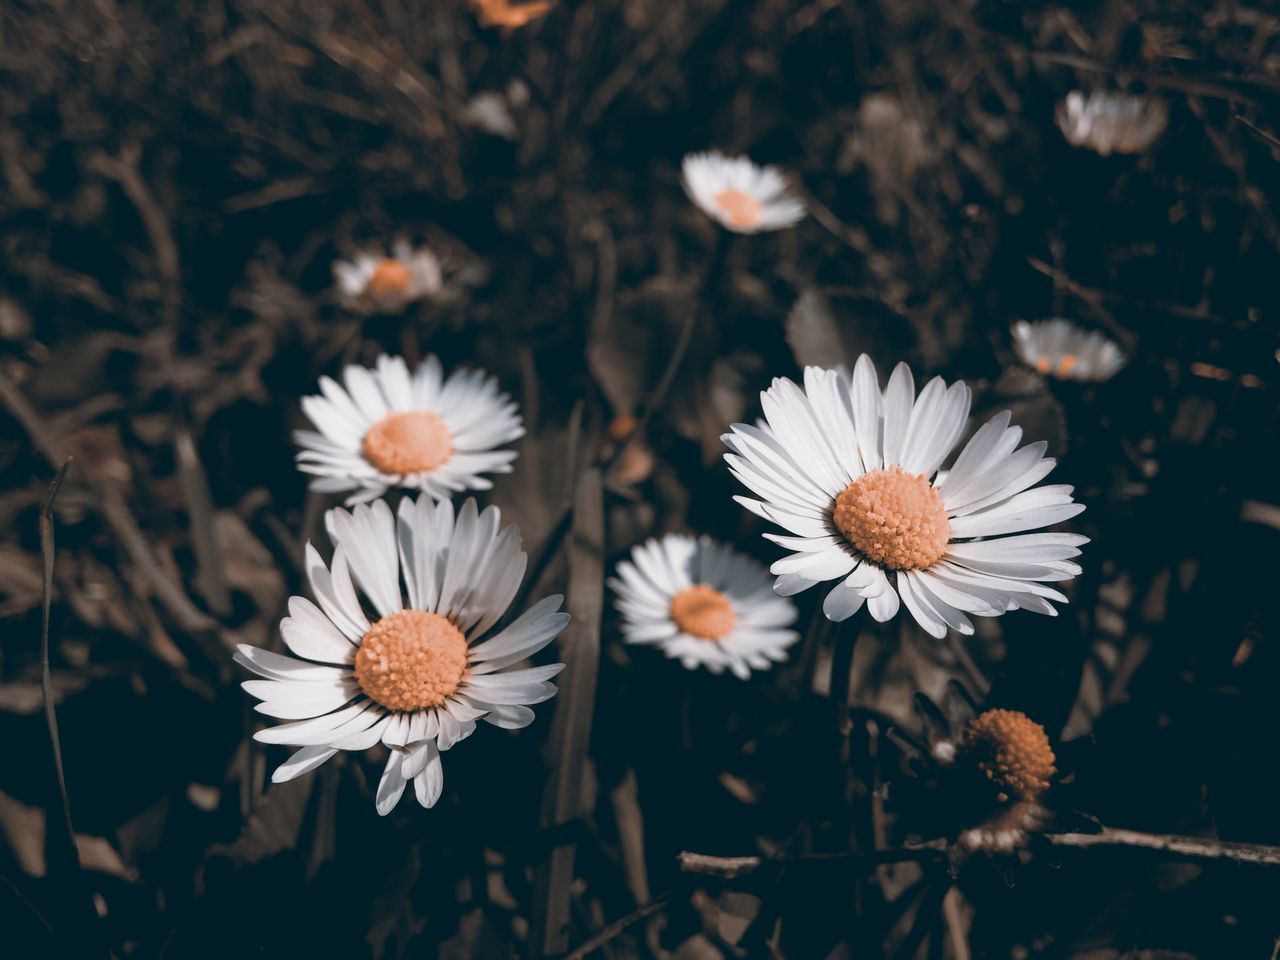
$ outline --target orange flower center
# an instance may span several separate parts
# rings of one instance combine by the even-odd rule
[[[715,195],[713,201],[733,226],[748,228],[757,226],[761,221],[764,208],[763,203],[756,197],[735,188],[726,188]]]
[[[354,673],[361,690],[374,701],[393,711],[412,711],[439,706],[458,689],[467,668],[467,642],[462,632],[446,618],[438,614],[419,610],[403,610],[379,619],[364,637],[356,653]]]
[[[923,475],[912,474],[896,466],[866,473],[854,481],[836,498],[833,515],[836,527],[857,550],[871,561],[896,570],[906,570],[926,568],[936,562],[945,552],[950,539],[950,524],[940,495]]]
[[[1041,375],[1052,375],[1060,377],[1068,377],[1078,362],[1078,357],[1073,354],[1065,354],[1057,360],[1056,364],[1046,356],[1041,356],[1037,358],[1035,363],[1036,369]]]
[[[972,759],[981,773],[995,787],[997,800],[1002,803],[1011,800],[1034,801],[1048,788],[1055,771],[1055,757],[1044,728],[1021,712],[1007,709],[994,709],[982,713],[970,722],[961,736],[960,746],[962,753]]]
[[[452,435],[440,416],[432,411],[392,412],[369,428],[363,439],[362,450],[365,459],[379,470],[389,474],[410,474],[429,471],[443,464],[453,452]]]
[[[721,640],[732,630],[736,619],[736,613],[730,600],[721,592],[705,585],[695,585],[683,589],[674,595],[671,601],[670,610],[672,619],[681,631],[704,640]]]
[[[399,296],[409,293],[412,282],[412,275],[408,266],[394,258],[380,260],[366,282],[365,292],[376,297]]]

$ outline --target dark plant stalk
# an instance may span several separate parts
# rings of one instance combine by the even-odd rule
[[[576,845],[568,828],[584,815],[583,787],[595,704],[603,604],[604,521],[601,471],[589,468],[578,480],[569,551],[569,577],[566,607],[572,618],[559,648],[567,665],[561,680],[547,748],[551,771],[544,795],[541,825],[546,833],[558,839],[537,868],[534,885],[533,913],[529,943],[532,956],[556,956],[567,952]]]
[[[50,629],[55,547],[53,507],[72,460],[68,457],[53,479],[40,510],[39,527],[43,565],[43,588],[40,651],[43,707],[61,808],[60,831],[50,833],[47,842],[50,848],[59,847],[51,862],[60,861],[66,883],[75,892],[67,906],[67,929],[64,933],[65,946],[74,944],[79,955],[103,953],[107,952],[98,939],[98,917],[88,890],[79,856],[71,814],[55,706],[50,663]]]

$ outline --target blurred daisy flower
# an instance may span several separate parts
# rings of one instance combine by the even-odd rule
[[[398,240],[393,244],[391,256],[366,251],[357,253],[351,261],[337,261],[333,267],[335,280],[346,306],[367,312],[397,313],[401,311],[410,303],[436,294],[442,288],[442,275],[438,260],[430,250],[424,247],[413,249],[407,241]]]
[[[1014,350],[1020,359],[1042,375],[1064,380],[1091,381],[1105,381],[1115,375],[1125,364],[1125,359],[1119,347],[1100,333],[1085,330],[1063,319],[1053,319],[1033,323],[1018,321],[1012,328]]]
[[[310,489],[326,492],[355,491],[346,499],[349,504],[375,499],[394,486],[421,490],[439,501],[459,491],[489,489],[493,483],[481,474],[510,472],[517,451],[495,449],[525,434],[515,402],[498,388],[496,379],[479,370],[461,369],[444,378],[439,360],[431,355],[411,374],[402,358],[382,355],[374,368],[346,366],[342,386],[329,377],[320,378],[321,395],[303,398],[302,409],[317,430],[295,430],[298,469],[315,477]]]
[[[761,564],[709,538],[674,534],[636,546],[629,559],[618,563],[617,576],[608,582],[617,595],[617,606],[623,617],[623,635],[628,644],[657,644],[668,658],[679,659],[688,670],[703,666],[717,675],[727,669],[744,681],[752,669],[767,670],[773,662],[785,661],[787,648],[796,642],[799,634],[791,628],[797,616],[793,603],[773,593],[769,574]]]
[[[792,226],[804,217],[806,212],[803,202],[794,195],[780,170],[773,166],[760,167],[745,157],[729,158],[715,151],[687,155],[683,162],[683,185],[690,199],[709,216],[731,231],[746,234],[780,229]]]
[[[1088,148],[1105,157],[1113,153],[1137,154],[1147,151],[1166,128],[1169,116],[1167,103],[1159,99],[1124,93],[1095,92],[1087,95],[1073,90],[1057,107],[1055,118],[1067,141],[1074,146]]]
[[[788,532],[764,535],[792,553],[771,565],[779,595],[794,595],[818,583],[836,581],[822,604],[827,618],[842,622],[866,603],[876,621],[891,620],[902,603],[925,631],[941,639],[949,627],[967,635],[975,631],[969,615],[996,616],[1018,608],[1056,615],[1050,600],[1065,602],[1067,597],[1044,583],[1066,580],[1081,572],[1071,560],[1088,538],[1070,533],[1023,533],[1070,518],[1085,508],[1072,500],[1070,485],[1034,487],[1054,466],[1043,441],[1016,449],[1022,434],[1006,410],[991,419],[964,445],[948,471],[939,470],[956,449],[966,428],[971,396],[963,381],[947,386],[940,377],[929,382],[917,398],[910,368],[899,363],[882,392],[871,359],[860,356],[851,379],[839,371],[807,366],[802,387],[782,377],[761,395],[765,425],[734,424],[724,439],[731,452],[725,455],[733,474],[761,499],[736,498],[743,506]]]
[[[456,514],[449,500],[437,505],[426,496],[402,499],[395,517],[385,501],[327,512],[325,525],[336,549],[328,567],[308,543],[305,568],[318,603],[294,596],[280,630],[292,657],[241,644],[235,660],[264,679],[244,682],[243,689],[262,702],[255,709],[268,716],[293,721],[257,732],[255,740],[300,747],[271,777],[282,783],[317,767],[341,750],[362,751],[380,742],[391,751],[375,795],[377,812],[384,816],[394,808],[411,780],[420,805],[431,808],[441,796],[443,777],[440,754],[472,734],[479,719],[507,729],[522,728],[534,719],[530,706],[556,695],[551,681],[564,664],[508,669],[547,646],[568,622],[558,595],[545,598],[493,636],[482,640],[506,612],[523,578],[527,560],[516,525],[501,526],[496,506],[480,512],[470,498]]]

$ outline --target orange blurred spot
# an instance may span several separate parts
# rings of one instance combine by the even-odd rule
[[[622,443],[633,433],[638,425],[638,420],[630,414],[620,414],[612,419],[608,426],[607,431],[609,438],[616,443]]]
[[[1202,362],[1193,362],[1190,366],[1190,370],[1194,375],[1214,380],[1225,381],[1231,379],[1231,373],[1226,369]]]
[[[738,227],[749,228],[757,226],[761,222],[764,206],[760,199],[735,188],[726,188],[715,195],[714,200],[715,204],[728,218],[731,224]]]
[[[529,2],[514,4],[509,0],[469,0],[478,18],[483,25],[513,28],[521,27],[549,12],[554,4],[548,0],[533,0]]]
[[[412,283],[412,274],[408,266],[396,259],[384,259],[377,264],[366,283],[365,292],[376,297],[382,297],[408,294]]]

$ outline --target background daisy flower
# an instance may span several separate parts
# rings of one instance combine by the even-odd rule
[[[259,731],[256,740],[300,747],[273,775],[273,782],[284,782],[318,767],[340,750],[364,750],[380,742],[391,750],[375,797],[378,814],[387,815],[412,780],[419,804],[431,808],[441,795],[443,776],[440,754],[473,733],[479,719],[507,729],[527,726],[535,716],[530,707],[555,695],[552,679],[564,664],[508,669],[547,646],[568,622],[558,595],[546,597],[493,637],[482,640],[507,610],[522,581],[527,560],[516,525],[501,526],[497,507],[478,512],[474,499],[467,500],[456,515],[449,500],[436,505],[427,496],[402,499],[395,517],[385,501],[327,512],[325,525],[336,549],[329,566],[308,543],[305,568],[317,602],[294,596],[279,629],[294,658],[241,643],[235,660],[265,679],[243,682],[244,690],[261,701],[256,711],[292,722]]]
[[[415,249],[404,239],[393,242],[391,256],[368,251],[357,253],[351,261],[337,261],[333,267],[335,281],[346,305],[363,311],[393,313],[401,311],[410,303],[433,295],[442,288],[442,276],[439,261],[426,246]]]
[[[342,385],[325,376],[319,380],[321,395],[303,398],[301,407],[317,431],[294,431],[299,469],[318,478],[310,482],[313,490],[330,492],[355,491],[347,499],[348,504],[375,499],[394,486],[419,489],[440,501],[461,490],[489,489],[493,483],[481,474],[510,472],[517,451],[494,449],[525,434],[515,402],[498,388],[496,379],[477,369],[458,369],[444,379],[439,359],[429,355],[411,375],[403,358],[382,355],[372,369],[352,365],[344,368]]]
[[[762,670],[786,659],[786,649],[798,640],[798,633],[790,628],[797,616],[793,603],[773,593],[768,572],[761,564],[705,536],[670,535],[635,546],[629,560],[622,560],[609,584],[617,595],[616,605],[623,617],[623,633],[627,644],[656,644],[668,658],[679,659],[688,670],[703,666],[717,674],[727,669],[740,679],[748,679],[751,669]]]
[[[1125,357],[1118,346],[1098,332],[1085,330],[1064,319],[1052,319],[1033,323],[1018,321],[1012,328],[1014,350],[1020,359],[1043,376],[1051,376],[1058,379],[1084,381],[1105,381],[1115,375],[1125,364]]]
[[[1070,144],[1091,149],[1104,157],[1114,153],[1135,154],[1147,151],[1168,125],[1168,105],[1164,100],[1124,93],[1096,92],[1086,95],[1079,91],[1072,91],[1059,105],[1055,114],[1057,124]]]
[[[716,151],[686,155],[682,167],[684,188],[692,201],[709,216],[731,231],[747,234],[790,227],[803,218],[806,212],[803,202],[795,196],[780,170],[773,166],[760,167],[745,157],[730,158]]]
[[[1065,602],[1067,597],[1043,583],[1068,579],[1081,571],[1071,560],[1088,538],[1068,533],[1022,533],[1065,520],[1085,508],[1072,500],[1070,486],[1033,487],[1055,466],[1042,441],[1015,450],[1022,434],[1007,411],[995,416],[973,435],[947,472],[939,472],[965,431],[971,397],[963,381],[947,387],[940,377],[929,382],[917,399],[910,368],[899,363],[882,392],[871,360],[861,355],[851,381],[838,371],[807,366],[802,387],[781,377],[761,397],[767,429],[737,423],[723,439],[732,451],[725,456],[734,475],[762,499],[734,498],[754,513],[785,528],[789,533],[764,535],[792,553],[772,565],[777,593],[790,596],[821,582],[838,581],[823,602],[824,613],[836,622],[848,618],[866,602],[874,619],[887,622],[903,604],[929,634],[942,638],[948,627],[970,635],[974,628],[968,615],[995,616],[1019,608],[1055,615],[1050,599]]]

